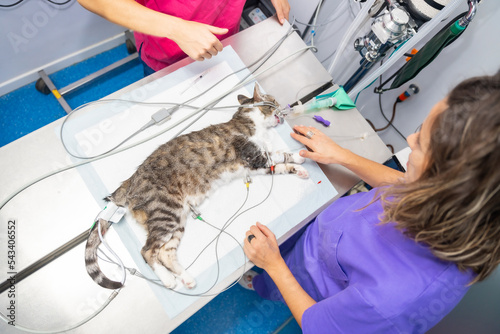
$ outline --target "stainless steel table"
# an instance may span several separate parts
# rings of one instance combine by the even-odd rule
[[[95,215],[101,209],[87,192],[74,189],[87,189],[74,169],[42,181],[28,189],[8,203],[0,214],[0,255],[0,281],[7,279],[9,271],[19,271],[88,228]],[[111,292],[94,285],[83,267],[83,243],[15,286],[16,322],[27,327],[45,330],[62,328],[80,321],[104,302]],[[72,332],[77,333],[165,333],[171,331],[210,301],[212,297],[199,298],[188,310],[171,320],[167,317],[151,289],[139,278],[128,276],[127,285],[107,308],[95,318]],[[72,163],[54,133],[62,122],[62,118],[0,149],[0,201],[4,199],[23,185],[40,176]],[[257,79],[267,93],[274,95],[280,104],[291,103],[332,79],[311,52],[307,51],[295,56]],[[323,116],[333,123],[328,129],[310,118],[299,118],[289,121],[291,125],[300,124],[311,125],[320,128],[342,145],[361,155],[382,163],[390,157],[390,152],[356,109],[346,111],[323,111]],[[225,40],[223,44],[232,46],[245,64],[249,64],[277,41],[289,28],[280,26],[272,17]],[[344,193],[360,180],[342,166],[321,166],[325,173],[340,195]],[[289,37],[268,62],[270,64],[306,46],[296,33]],[[191,61],[186,59],[113,94],[108,97],[118,96],[166,75],[187,64]],[[16,219],[15,241],[16,263],[15,268],[7,268],[8,220]],[[5,292],[0,295],[1,312],[5,314],[10,299]],[[226,286],[240,276],[238,271],[218,284],[219,289]],[[0,321],[0,333],[16,333],[20,331]],[[281,238],[281,243],[304,225],[306,220],[291,230]],[[111,243],[118,244],[117,235],[111,231],[107,237]],[[118,247],[117,252],[123,255],[127,250]],[[125,263],[132,260],[124,258]]]

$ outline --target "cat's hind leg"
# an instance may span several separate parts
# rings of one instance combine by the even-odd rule
[[[163,283],[165,287],[171,289],[175,288],[176,284],[177,284],[175,276],[168,270],[163,265],[159,260],[158,257],[159,252],[162,246],[163,242],[150,242],[148,237],[146,244],[142,249],[141,253],[144,259],[153,270]]]
[[[179,227],[173,234],[171,239],[167,242],[159,249],[158,256],[159,261],[168,269],[173,273],[180,278],[185,287],[191,289],[196,286],[196,282],[194,278],[179,264],[177,257],[177,249],[183,234],[184,234],[184,227]]]
[[[308,171],[303,167],[299,165],[294,164],[280,163],[279,163],[274,166],[274,172],[277,174],[294,174],[298,176],[300,178],[306,179],[310,176],[309,175]]]
[[[247,141],[244,144],[239,146],[240,154],[244,165],[255,173],[269,174],[274,171],[277,174],[295,174],[301,178],[308,178],[309,174],[305,168],[299,165],[305,162],[305,158],[301,157],[298,153],[272,152],[262,152],[256,144]],[[276,164],[272,167],[270,166]]]
[[[274,173],[275,174],[294,174],[300,178],[307,179],[309,175],[308,171],[303,167],[299,165],[295,164],[278,163],[272,167],[251,168],[252,174],[259,175],[270,174]]]

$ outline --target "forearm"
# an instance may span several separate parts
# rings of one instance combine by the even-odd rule
[[[373,187],[383,186],[384,185],[397,183],[404,175],[404,173],[360,156],[346,149],[345,153],[345,157],[341,163],[342,165],[350,170],[360,177],[366,183]]]
[[[250,227],[246,234],[244,245],[244,250],[249,259],[256,265],[264,269],[275,283],[280,291],[285,301],[299,325],[301,326],[302,322],[302,316],[307,309],[316,303],[300,285],[286,264],[280,253],[277,241],[275,236],[268,227],[257,222],[257,224]],[[249,236],[255,237],[249,240]]]
[[[356,174],[364,181],[373,187],[396,183],[405,174],[368,159],[362,157],[340,146],[329,137],[319,130],[313,127],[301,126],[293,126],[296,132],[291,133],[292,138],[309,147],[311,151],[302,150],[299,155],[323,164],[339,164],[347,168]]]
[[[316,301],[310,297],[308,293],[303,289],[297,281],[284,261],[283,259],[281,262],[272,269],[266,270],[275,283],[280,291],[287,305],[291,311],[298,324],[302,327],[302,316],[307,309],[316,303]]]
[[[77,0],[81,5],[88,10],[116,24],[123,26],[132,30],[159,37],[166,37],[171,39],[175,32],[176,25],[181,19],[149,9],[139,4],[133,0]]]

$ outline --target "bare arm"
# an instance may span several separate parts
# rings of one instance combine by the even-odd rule
[[[133,0],[78,0],[80,4],[88,10],[112,22],[130,29],[150,35],[160,37],[165,37],[172,40],[189,56],[193,59],[198,60],[208,59],[222,50],[222,44],[215,35],[222,35],[227,33],[229,29],[216,27],[192,21],[188,21],[169,15],[154,11],[139,4]]]
[[[266,270],[277,286],[298,324],[301,326],[302,317],[304,312],[310,307],[316,303],[300,285],[297,281],[281,256],[275,235],[264,225],[257,223],[257,225],[253,225],[247,233],[247,238],[250,233],[256,237],[250,242],[245,237],[244,250],[250,260],[256,265]]]
[[[396,183],[404,176],[404,173],[398,171],[368,159],[362,157],[340,146],[319,130],[313,127],[301,126],[295,126],[294,129],[304,135],[292,133],[291,137],[312,149],[313,153],[305,150],[300,151],[300,155],[313,160],[319,163],[326,164],[339,164],[347,168],[356,174],[365,182],[374,187]],[[315,134],[310,139],[304,136],[309,130]]]

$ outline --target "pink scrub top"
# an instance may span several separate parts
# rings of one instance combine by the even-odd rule
[[[222,36],[216,36],[221,40],[234,34],[239,30],[240,19],[245,0],[135,0],[140,4],[148,8],[186,20],[208,24],[216,27],[229,29],[228,33]],[[136,45],[141,51],[141,58],[148,66],[157,71],[186,57],[186,55],[175,42],[166,38],[155,37],[141,33],[135,32]]]

